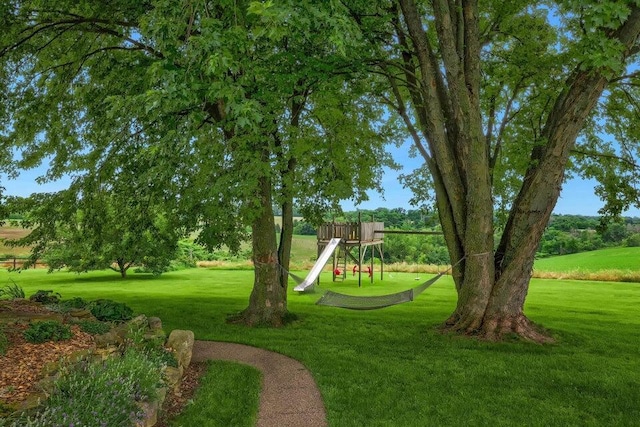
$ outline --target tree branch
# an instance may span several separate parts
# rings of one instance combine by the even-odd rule
[[[75,28],[79,28],[79,31],[84,31],[115,36],[124,42],[129,43],[159,58],[165,57],[162,53],[145,44],[111,28],[107,28],[98,24],[112,24],[111,22],[100,19],[84,18],[78,18],[55,21],[42,21],[23,29],[20,33],[26,35],[13,44],[3,47],[0,51],[0,57],[7,54],[10,51],[15,50],[38,35],[49,30],[62,27],[62,31],[55,36],[56,38],[69,31]],[[49,41],[43,46],[47,46],[51,41]],[[82,27],[86,24],[89,27]]]
[[[571,150],[571,154],[577,154],[594,159],[597,158],[613,160],[623,163],[629,166],[635,170],[640,171],[640,165],[629,159],[624,157],[613,154],[608,153],[604,153],[589,151],[582,150],[577,148]]]

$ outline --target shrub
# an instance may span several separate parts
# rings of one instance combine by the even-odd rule
[[[99,335],[104,334],[110,331],[111,327],[110,325],[106,323],[88,320],[84,320],[79,323],[80,329],[84,332],[88,333],[92,335]]]
[[[55,304],[59,303],[61,296],[60,294],[55,292],[51,290],[38,290],[37,292],[29,297],[30,301],[38,302],[44,304]]]
[[[179,365],[174,353],[171,351],[162,347],[153,347],[146,350],[146,353],[149,359],[155,363],[160,367],[164,367],[167,366],[177,368]]]
[[[25,298],[25,294],[23,289],[12,280],[12,284],[7,285],[0,289],[0,298],[4,298],[12,300],[17,299]]]
[[[4,330],[4,328],[0,328],[0,355],[5,355],[9,344],[8,339]]]
[[[64,426],[102,426],[117,427],[131,426],[142,420],[143,413],[135,402],[155,398],[156,388],[161,382],[160,370],[140,352],[130,349],[122,357],[109,359],[100,363],[91,363],[84,361],[63,370],[60,377],[56,380],[52,394],[39,412],[30,416],[23,416],[9,426],[13,427]]]
[[[79,297],[75,297],[68,300],[60,301],[60,305],[70,309],[80,309],[85,308],[88,304],[85,300]]]
[[[88,308],[93,315],[97,319],[101,321],[112,322],[123,322],[129,320],[133,317],[133,310],[125,304],[106,299],[102,299],[91,302],[88,306]]]
[[[69,327],[56,321],[43,321],[41,322],[33,323],[24,331],[23,335],[28,342],[33,343],[42,343],[48,341],[59,341],[71,338],[72,334]]]
[[[625,246],[630,247],[640,247],[640,233],[636,233],[628,237],[625,241]]]
[[[46,304],[47,308],[53,311],[61,313],[67,313],[74,309],[80,309],[86,307],[87,302],[81,298],[76,297],[69,300],[60,301],[59,303]]]

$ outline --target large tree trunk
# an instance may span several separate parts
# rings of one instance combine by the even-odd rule
[[[260,204],[263,208],[253,221],[252,226],[252,242],[254,269],[255,275],[253,288],[249,301],[249,305],[240,315],[238,320],[251,326],[256,325],[282,326],[286,322],[287,314],[286,286],[282,286],[280,282],[277,251],[273,215],[271,192],[272,191],[271,180],[266,176],[260,178],[257,196]]]
[[[528,320],[523,311],[537,246],[559,196],[570,151],[607,82],[605,75],[611,70],[577,68],[567,81],[549,113],[540,139],[531,153],[531,161],[518,196],[514,202],[499,245],[494,251],[492,223],[494,219],[491,180],[490,146],[484,136],[479,98],[480,88],[480,45],[478,4],[476,0],[451,1],[437,0],[430,1],[434,19],[427,24],[414,0],[398,0],[405,28],[396,21],[397,39],[402,48],[402,66],[408,95],[428,150],[414,139],[420,153],[424,156],[433,178],[439,215],[454,268],[453,275],[458,295],[457,307],[445,324],[446,329],[491,339],[499,339],[508,334],[515,334],[527,340],[545,342],[552,339]],[[640,32],[640,8],[634,7],[625,24],[606,35],[626,46],[625,56],[629,55]],[[425,27],[435,25],[438,47],[431,46],[433,38],[426,35]],[[399,91],[393,87],[401,115],[404,103]],[[392,87],[396,77],[390,77]]]

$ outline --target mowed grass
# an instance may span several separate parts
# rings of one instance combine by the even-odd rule
[[[255,425],[258,408],[261,376],[261,372],[250,366],[221,361],[209,361],[208,370],[200,380],[200,386],[193,400],[177,418],[171,423],[175,427],[210,426],[218,426],[251,427]]]
[[[550,280],[532,280],[525,310],[530,318],[551,330],[558,343],[544,346],[514,341],[495,344],[442,334],[436,329],[455,308],[455,294],[450,277],[444,277],[411,303],[374,311],[351,311],[314,305],[319,295],[289,294],[289,308],[299,319],[283,329],[249,328],[225,323],[226,317],[246,307],[253,280],[253,272],[193,269],[165,274],[158,278],[134,274],[124,281],[113,273],[99,272],[79,275],[31,270],[20,273],[0,272],[0,286],[12,279],[30,293],[38,289],[53,289],[65,297],[110,298],[128,303],[138,312],[162,317],[166,331],[177,328],[194,330],[197,339],[239,342],[280,352],[299,360],[311,371],[321,390],[331,426],[550,425],[637,425],[640,418],[640,318],[640,284]],[[415,274],[395,273],[385,275],[385,280],[357,287],[357,278],[349,277],[345,282],[332,284],[329,272],[322,276],[322,287],[362,295],[388,293],[410,288],[429,276],[423,275],[415,281]],[[203,391],[217,393],[215,382],[205,384]],[[214,425],[203,421],[195,425]]]
[[[304,269],[311,269],[318,255],[317,251],[318,249],[317,240],[317,236],[294,235],[292,239],[291,263],[293,268]]]

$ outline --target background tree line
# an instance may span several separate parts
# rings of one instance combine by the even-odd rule
[[[640,246],[640,217],[627,217],[610,224],[605,228],[601,227],[601,217],[593,216],[556,214],[552,216],[544,233],[536,257],[543,257],[569,254],[616,246]],[[449,258],[443,236],[413,235],[385,235],[384,255],[386,262],[403,262],[423,264],[449,264]],[[326,221],[347,222],[357,222],[359,215],[363,222],[374,220],[384,222],[385,229],[433,231],[439,231],[436,214],[423,210],[376,208],[378,209],[346,212],[339,216],[325,217]],[[294,226],[294,235],[316,235],[316,229],[311,223],[299,219]]]
[[[118,271],[124,276],[129,267],[135,266],[137,272],[151,272],[157,274],[175,269],[195,267],[198,261],[238,261],[251,259],[252,251],[244,245],[236,250],[225,247],[211,250],[184,236],[169,236],[171,227],[157,215],[152,227],[132,225],[132,215],[125,222],[121,215],[100,215],[100,228],[87,227],[87,219],[92,217],[79,210],[78,215],[66,217],[65,226],[61,227],[60,216],[50,209],[44,213],[38,211],[51,204],[38,204],[34,198],[28,208],[8,214],[10,224],[28,226],[32,215],[36,214],[50,219],[48,233],[57,234],[57,238],[44,239],[39,233],[14,243],[38,246],[30,258],[31,265],[38,260],[47,264],[52,270],[64,267],[79,272],[103,268],[119,263]],[[579,215],[553,215],[544,233],[536,257],[543,257],[576,253],[614,246],[640,246],[640,217],[626,217],[602,229],[599,217]],[[450,262],[443,235],[395,235],[384,236],[384,259],[388,263],[433,264],[444,265]],[[402,230],[440,231],[436,213],[425,209],[381,208],[372,210],[350,211],[326,215],[323,220],[340,222],[375,221],[385,222],[385,229]],[[294,220],[293,234],[301,236],[315,236],[318,230],[310,221]],[[38,245],[39,240],[49,240],[53,245]],[[276,233],[281,233],[281,225],[275,223]],[[118,204],[112,199],[108,201],[113,209]],[[149,234],[149,230],[155,230],[154,235]],[[125,210],[120,205],[116,210]],[[17,200],[26,203],[27,199]]]

